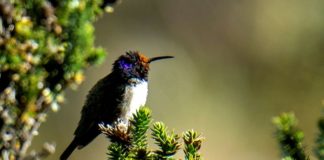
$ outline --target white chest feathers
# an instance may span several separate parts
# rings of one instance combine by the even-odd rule
[[[148,83],[145,81],[141,81],[136,84],[128,86],[125,89],[125,94],[126,104],[124,104],[122,114],[123,119],[127,120],[131,119],[133,115],[140,107],[145,105],[147,97],[148,91]]]

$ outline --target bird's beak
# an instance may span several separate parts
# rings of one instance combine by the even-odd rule
[[[173,56],[161,56],[159,57],[154,57],[149,59],[148,63],[152,63],[151,62],[163,59],[174,58]]]

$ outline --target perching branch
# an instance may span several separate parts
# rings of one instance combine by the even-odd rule
[[[130,126],[125,130],[125,124],[121,123],[110,125],[105,125],[101,124],[99,125],[102,132],[107,135],[107,138],[111,141],[111,145],[108,148],[108,159],[113,160],[119,160],[123,159],[132,160],[170,160],[175,159],[174,157],[177,151],[181,148],[181,144],[179,141],[180,136],[172,132],[170,133],[165,125],[161,122],[157,122],[153,124],[152,131],[152,137],[155,141],[159,148],[158,150],[150,150],[147,143],[148,137],[146,133],[150,125],[151,119],[151,111],[146,107],[142,107],[137,112],[131,122]],[[200,160],[202,159],[199,151],[201,147],[202,139],[198,133],[192,130],[186,132],[183,134],[184,146],[183,150],[185,154],[185,159],[190,160]],[[127,142],[125,141],[125,137],[129,137]],[[124,128],[123,131],[119,128]]]

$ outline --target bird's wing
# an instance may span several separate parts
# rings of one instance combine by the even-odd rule
[[[124,94],[124,88],[120,82],[121,81],[111,74],[110,74],[97,82],[95,86],[89,91],[86,101],[81,113],[82,115],[75,133],[76,136],[81,136],[81,138],[83,134],[90,134],[86,132],[92,132],[93,128],[97,129],[98,123],[104,122],[105,123],[110,123],[117,119],[118,114],[119,110],[117,107],[122,101]]]

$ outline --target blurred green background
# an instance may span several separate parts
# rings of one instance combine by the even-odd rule
[[[150,57],[162,55],[175,55],[175,59],[163,61],[152,64],[149,78],[150,86],[147,104],[152,108],[154,120],[164,122],[178,133],[192,128],[202,133],[206,139],[203,144],[202,152],[205,159],[244,160],[270,160],[279,159],[279,148],[273,134],[274,128],[271,123],[271,118],[284,111],[294,111],[300,121],[299,125],[305,132],[306,150],[311,154],[314,140],[317,133],[316,122],[320,115],[324,93],[324,19],[324,1],[318,0],[270,0],[176,0],[124,0],[122,4],[116,7],[114,14],[106,14],[96,22],[96,44],[104,47],[109,53],[104,64],[87,70],[85,82],[75,91],[67,90],[66,95],[66,101],[59,112],[50,114],[47,122],[41,126],[40,135],[36,137],[32,148],[39,148],[44,141],[55,141],[57,145],[57,152],[48,159],[56,160],[72,139],[74,130],[80,118],[80,111],[87,93],[97,80],[109,73],[111,69],[111,65],[116,58],[128,50],[138,50]],[[83,149],[75,151],[72,155],[71,160],[96,159],[106,159],[106,149],[108,142],[103,135]]]

